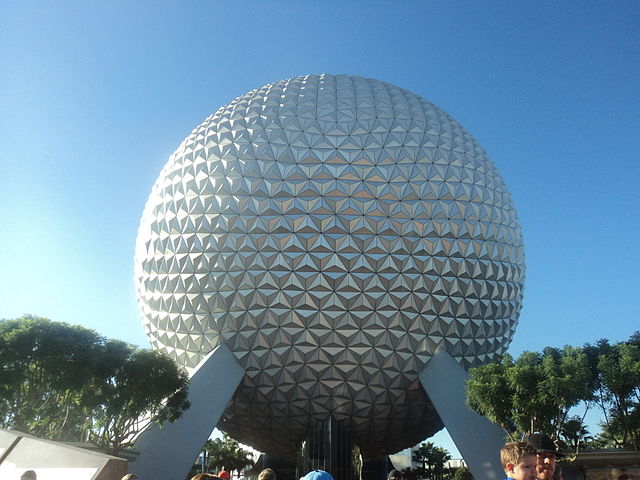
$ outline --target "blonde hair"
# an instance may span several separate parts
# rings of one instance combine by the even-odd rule
[[[270,468],[266,468],[260,472],[259,477],[258,475],[258,480],[276,480],[276,474],[274,470]]]
[[[506,465],[511,464],[515,465],[521,461],[525,456],[536,456],[537,453],[535,448],[526,442],[508,442],[500,449],[500,458],[502,466],[506,471]]]

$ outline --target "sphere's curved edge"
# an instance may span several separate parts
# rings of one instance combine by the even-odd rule
[[[240,440],[289,452],[319,420],[333,414],[362,442],[363,452],[392,452],[409,439],[440,429],[442,424],[416,378],[436,348],[443,347],[465,368],[490,361],[506,351],[516,328],[522,301],[525,268],[522,233],[513,202],[502,177],[475,138],[446,112],[417,95],[388,83],[362,77],[326,74],[294,77],[260,87],[219,108],[192,131],[164,166],[144,209],[136,242],[135,273],[137,296],[146,331],[154,348],[162,349],[187,368],[222,342],[229,348],[247,373],[219,425]]]

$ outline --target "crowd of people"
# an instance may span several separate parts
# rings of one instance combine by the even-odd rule
[[[332,476],[326,471],[316,469],[309,472],[299,480],[334,480]],[[230,477],[223,477],[222,472],[217,474],[207,473],[198,473],[189,480],[229,480]],[[258,476],[258,480],[276,480],[276,474],[274,470],[270,468],[263,469]]]
[[[526,436],[520,441],[506,443],[499,452],[500,461],[505,474],[505,480],[563,480],[562,472],[560,466],[555,463],[557,459],[564,456],[557,448],[554,441],[548,435],[541,433],[535,433]],[[312,470],[299,480],[335,480],[328,472],[321,470]],[[194,476],[190,480],[229,480],[229,478],[207,473],[202,473]],[[258,480],[276,480],[276,472],[268,467],[259,474]],[[404,480],[402,473],[394,469],[388,472],[387,480]]]
[[[501,464],[507,480],[563,480],[561,469],[556,463],[557,458],[565,456],[557,450],[554,441],[547,435],[542,433],[535,433],[524,437],[522,441],[510,442],[506,443],[499,452]],[[229,472],[223,470],[217,474],[209,473],[198,473],[189,480],[232,480]],[[331,474],[323,470],[312,470],[299,480],[334,480]],[[258,480],[276,480],[276,472],[270,468],[266,468],[259,473]],[[391,470],[388,474],[388,480],[404,480],[402,473],[397,470]],[[28,470],[21,475],[21,480],[37,480],[37,474],[32,470]],[[121,480],[143,480],[132,473],[124,475]]]
[[[199,473],[193,476],[190,480],[230,480],[231,476],[228,472],[223,470],[217,474],[207,473]],[[274,470],[270,468],[266,468],[259,473],[258,480],[276,480],[276,474]]]

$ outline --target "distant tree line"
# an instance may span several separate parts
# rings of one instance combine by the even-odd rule
[[[599,340],[595,345],[587,344],[582,347],[546,348],[541,352],[524,352],[516,359],[505,353],[499,361],[470,369],[467,385],[467,402],[472,409],[497,424],[514,440],[523,434],[541,430],[561,443],[565,448],[577,451],[581,448],[625,448],[640,449],[640,332],[636,332],[626,341],[611,345],[608,340]],[[596,407],[602,414],[601,433],[594,436],[590,434],[584,422],[587,411]]]
[[[107,339],[89,329],[29,316],[11,320],[0,320],[0,428],[13,429],[51,440],[92,442],[113,455],[131,445],[136,435],[152,420],[160,423],[176,421],[188,407],[188,375],[169,358],[158,352],[139,348],[118,340]]]

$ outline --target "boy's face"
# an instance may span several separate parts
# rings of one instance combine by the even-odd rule
[[[515,480],[536,480],[536,473],[537,457],[534,455],[527,455],[522,458],[521,461],[516,464],[509,463],[506,465],[508,477]]]

